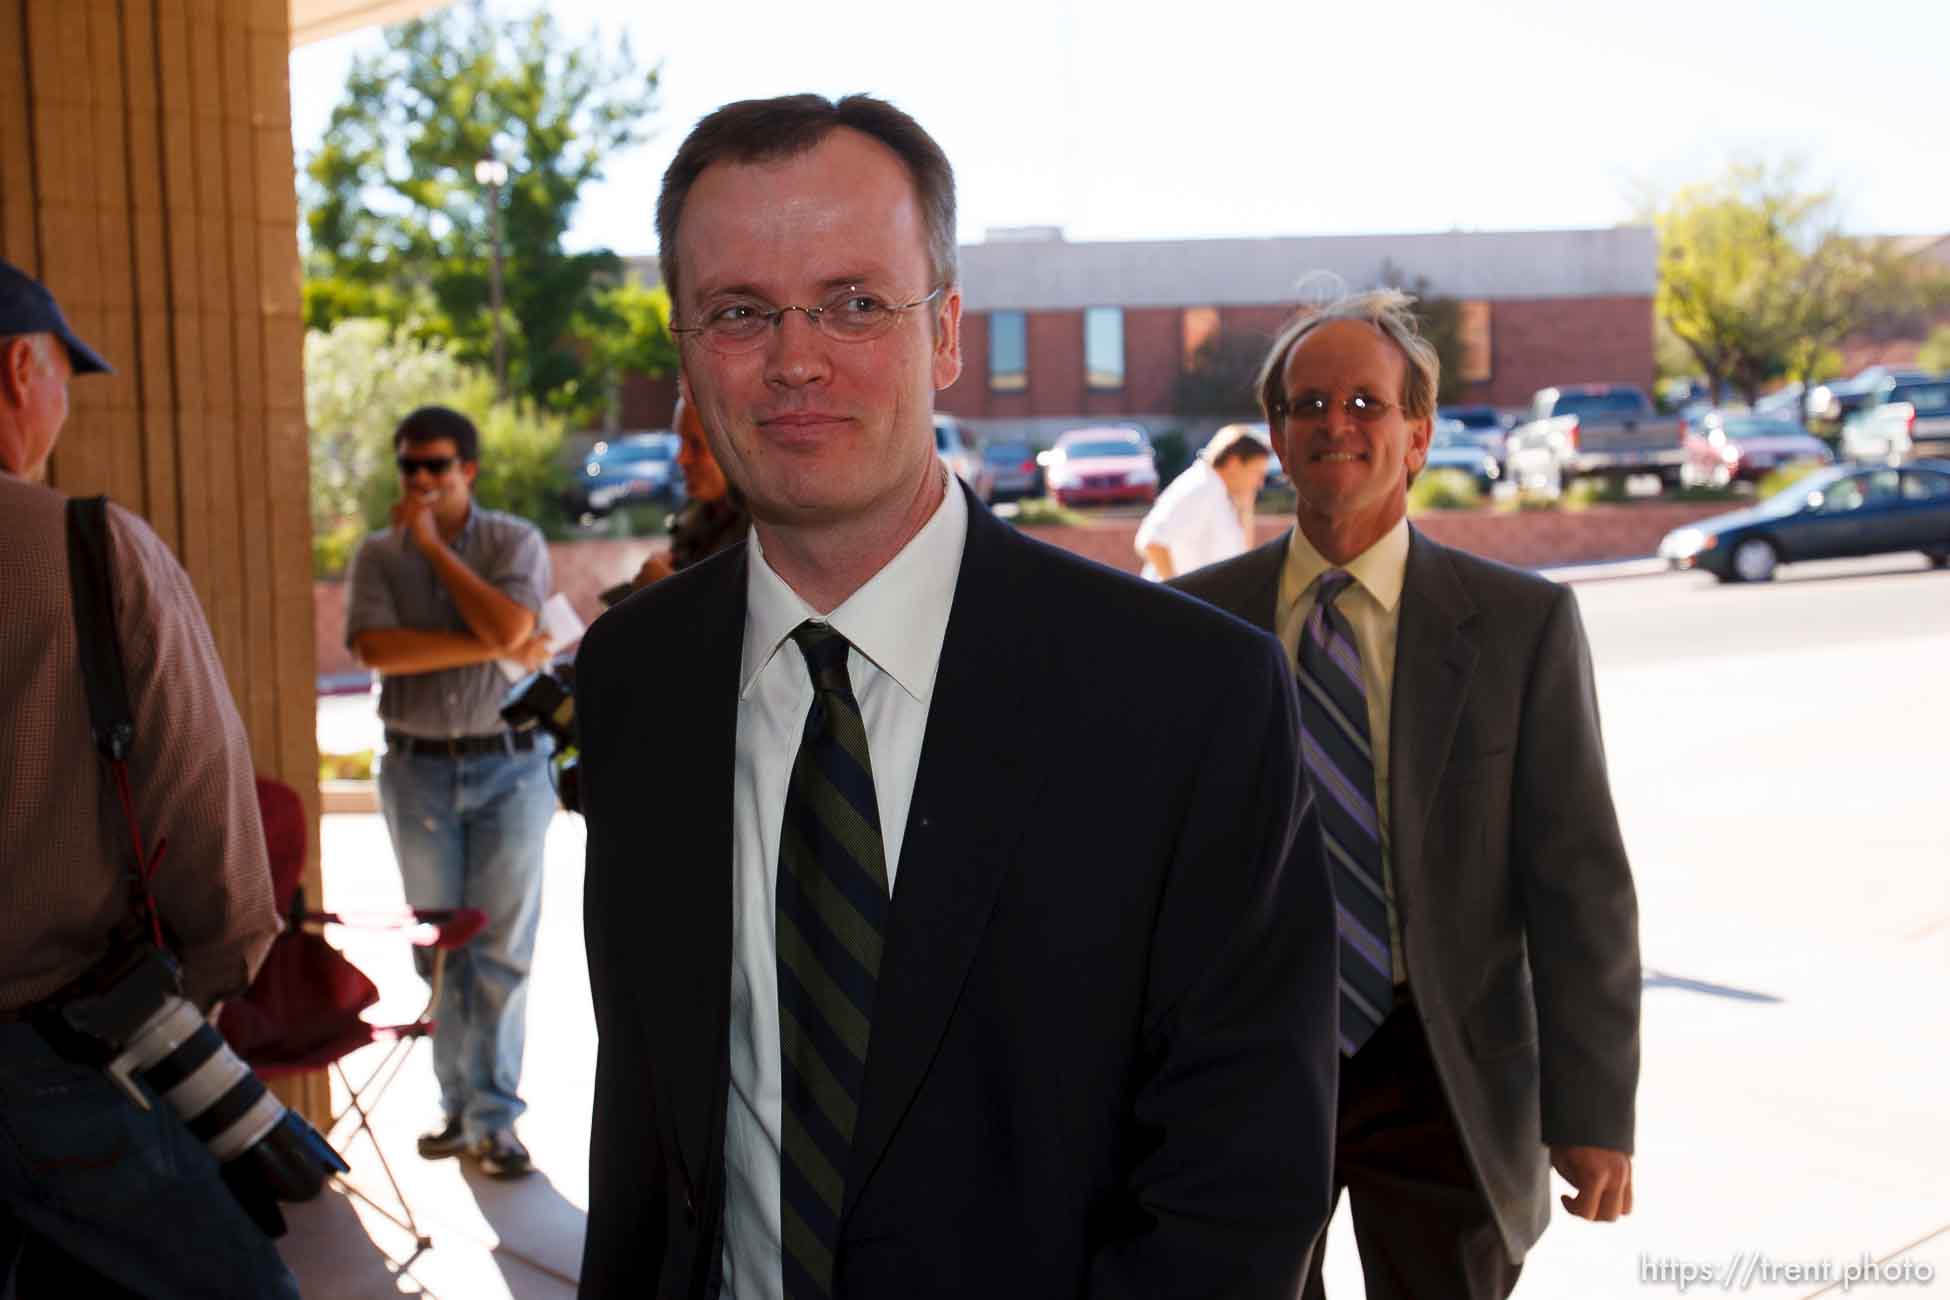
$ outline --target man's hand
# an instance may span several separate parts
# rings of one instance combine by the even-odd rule
[[[520,644],[508,657],[519,663],[529,672],[536,671],[548,662],[553,652],[553,640],[537,630]]]
[[[1560,1196],[1561,1202],[1571,1214],[1592,1221],[1612,1222],[1633,1209],[1632,1160],[1627,1153],[1599,1147],[1554,1145],[1550,1147],[1552,1167],[1578,1191],[1575,1196]]]
[[[631,580],[632,590],[640,590],[671,575],[674,571],[667,551],[658,551],[651,554],[644,560],[638,572]]]
[[[391,524],[402,531],[408,543],[426,554],[441,544],[430,500],[408,494],[394,505],[391,511]]]

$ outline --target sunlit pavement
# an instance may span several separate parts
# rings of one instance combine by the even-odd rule
[[[1677,1266],[1721,1270],[1688,1288],[1782,1297],[1820,1294],[1823,1282],[1787,1278],[1789,1264],[1830,1270],[1838,1295],[1845,1270],[1878,1260],[1894,1282],[1853,1284],[1850,1295],[1950,1289],[1950,1131],[1942,1108],[1950,1061],[1944,994],[1950,987],[1950,817],[1945,816],[1944,738],[1950,735],[1950,578],[1904,558],[1809,567],[1765,588],[1721,588],[1694,576],[1635,576],[1576,584],[1596,659],[1613,782],[1638,882],[1647,975],[1635,1214],[1612,1226],[1573,1221],[1555,1203],[1552,1226],[1529,1258],[1517,1295],[1535,1300],[1588,1300],[1678,1292]],[[414,1154],[413,1136],[435,1118],[434,1085],[424,1048],[410,1062],[378,1117],[382,1139],[436,1243],[404,1280],[390,1275],[377,1252],[410,1249],[396,1229],[336,1196],[301,1209],[286,1249],[310,1297],[377,1296],[421,1288],[448,1298],[572,1295],[586,1200],[586,1147],[594,1048],[580,926],[583,827],[562,813],[549,831],[545,904],[530,1007],[523,1132],[541,1172],[523,1184],[497,1185],[454,1160],[429,1165]],[[398,905],[398,875],[378,816],[327,816],[324,831],[329,907]],[[385,1012],[409,1017],[425,994],[401,948],[347,938],[347,951],[380,982]],[[1351,1300],[1364,1293],[1345,1209],[1329,1232],[1328,1294]],[[365,696],[320,701],[321,746],[376,731]],[[379,1196],[385,1184],[362,1147],[351,1146],[361,1185]]]

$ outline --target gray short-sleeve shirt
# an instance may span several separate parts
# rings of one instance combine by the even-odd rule
[[[355,553],[347,578],[346,644],[351,647],[361,632],[387,627],[469,634],[470,629],[429,561],[396,529],[368,534]],[[440,738],[498,733],[506,728],[499,714],[509,683],[496,663],[490,662],[417,674],[383,674],[379,713],[386,728],[415,736]],[[468,567],[510,599],[538,614],[551,582],[548,552],[539,530],[523,519],[474,504],[463,529],[449,546]]]

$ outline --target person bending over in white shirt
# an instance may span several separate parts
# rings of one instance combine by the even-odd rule
[[[1190,570],[1242,554],[1252,544],[1251,527],[1255,499],[1268,474],[1270,442],[1255,426],[1234,423],[1219,430],[1185,471],[1165,489],[1139,527],[1134,546],[1145,561],[1141,576],[1154,581],[1166,580]]]

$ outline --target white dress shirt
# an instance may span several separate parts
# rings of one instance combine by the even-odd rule
[[[1406,983],[1398,915],[1394,900],[1391,853],[1389,728],[1400,608],[1410,540],[1405,517],[1368,549],[1345,566],[1330,565],[1297,527],[1292,529],[1276,607],[1276,625],[1291,662],[1297,667],[1301,629],[1315,606],[1319,577],[1330,568],[1343,567],[1355,581],[1335,604],[1348,622],[1362,662],[1374,773],[1374,781],[1394,982]]]
[[[1150,545],[1163,545],[1170,555],[1176,575],[1244,553],[1248,540],[1238,507],[1234,503],[1222,478],[1201,455],[1161,493],[1137,531],[1134,545],[1141,556]],[[1156,581],[1162,576],[1147,557],[1140,576]]]
[[[782,1074],[777,984],[775,892],[780,834],[789,777],[814,695],[808,667],[789,634],[805,620],[825,621],[849,641],[848,674],[864,718],[889,885],[893,891],[938,665],[966,539],[969,510],[952,479],[941,505],[919,532],[875,576],[822,619],[769,567],[755,531],[751,539],[734,772],[733,915],[723,1268],[726,1300],[777,1300],[782,1296],[781,1215]]]

